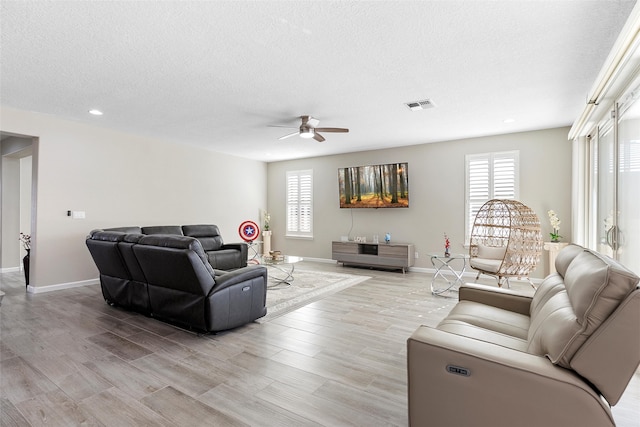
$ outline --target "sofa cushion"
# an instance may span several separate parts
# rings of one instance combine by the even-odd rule
[[[475,255],[470,258],[469,264],[472,268],[486,272],[493,273],[497,273],[502,265],[506,251],[506,247],[494,247],[483,245],[477,245]]]
[[[487,342],[504,347],[520,351],[526,351],[527,345],[526,339],[522,339],[511,335],[499,332],[459,320],[451,319],[447,316],[437,327],[437,329],[446,332],[457,335],[463,336],[477,340]]]
[[[506,251],[506,247],[494,247],[482,245],[478,245],[477,256],[479,258],[491,259],[498,260],[502,261],[505,255]]]
[[[501,334],[515,337],[521,340],[527,340],[530,323],[530,316],[476,302],[462,300],[457,303],[448,315],[446,320],[454,320],[485,329]]]
[[[574,248],[570,248],[567,254],[563,254],[564,250],[560,252],[560,271],[564,270],[567,259],[573,257],[566,267],[566,273],[563,278],[560,273],[548,276],[537,291],[531,306],[531,326],[529,332],[529,352],[547,356],[552,362],[569,369],[572,357],[587,339],[635,288],[639,280],[637,276],[615,261],[590,250],[584,250],[577,253]]]
[[[469,264],[472,268],[488,272],[497,273],[502,263],[502,259],[498,260],[494,259],[478,258],[472,258],[469,260]]]
[[[152,235],[148,235],[138,240],[139,244],[144,245],[182,249],[188,249],[196,253],[198,257],[203,263],[206,269],[211,275],[212,277],[215,276],[215,272],[209,262],[207,256],[198,240],[194,238],[186,236],[182,236]]]

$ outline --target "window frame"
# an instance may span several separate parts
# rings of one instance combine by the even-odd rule
[[[519,161],[519,150],[504,151],[473,154],[465,154],[465,241],[468,246],[471,232],[477,212],[483,204],[495,198],[519,200],[519,172],[520,168]],[[486,168],[484,172],[486,179],[484,183],[480,182],[473,183],[472,181],[481,181],[481,177],[472,177],[472,171],[471,170],[472,162],[486,162]],[[473,186],[482,187],[483,183],[486,187],[486,197],[472,197]],[[505,171],[509,168],[503,164],[505,160],[512,163],[513,172],[511,176],[505,176]],[[505,187],[509,178],[512,182],[510,187]]]

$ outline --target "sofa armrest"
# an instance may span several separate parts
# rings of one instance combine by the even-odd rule
[[[221,249],[233,249],[246,252],[248,247],[247,243],[229,243],[221,245]]]
[[[421,325],[407,341],[409,416],[409,425],[459,426],[484,425],[513,425],[529,427],[548,425],[615,426],[609,406],[591,387],[572,371],[554,365],[546,358]]]
[[[466,283],[459,287],[459,301],[463,300],[476,302],[529,316],[530,312],[530,307],[532,299],[532,295],[515,291],[508,289],[499,288],[483,285]]]
[[[237,250],[241,252],[241,259],[246,260],[248,256],[248,244],[246,243],[230,243],[228,244],[223,244],[220,249],[233,249]]]
[[[241,268],[218,275],[215,275],[215,284],[210,293],[210,295],[225,288],[241,283],[254,279],[262,277],[266,288],[267,278],[267,268],[263,266],[256,266],[254,265]]]

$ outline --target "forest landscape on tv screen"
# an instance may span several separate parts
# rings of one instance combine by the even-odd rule
[[[340,204],[340,208],[409,208],[408,163],[404,163],[396,163],[340,168],[338,172]]]

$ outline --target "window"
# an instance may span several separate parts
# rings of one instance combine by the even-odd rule
[[[300,171],[288,171],[286,174],[286,235],[294,237],[302,237],[313,238],[313,202],[312,198],[313,190],[313,170],[302,170]]]
[[[519,151],[510,151],[506,152],[500,152],[469,155],[465,156],[466,170],[466,223],[465,236],[468,243],[475,216],[483,204],[492,199],[517,199],[519,191]]]

